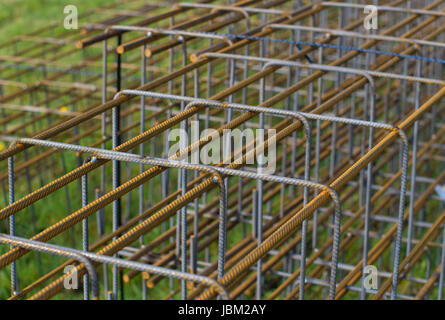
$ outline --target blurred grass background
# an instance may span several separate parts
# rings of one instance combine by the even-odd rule
[[[3,40],[12,38],[13,36],[22,35],[42,27],[46,26],[50,23],[60,21],[60,24],[63,25],[65,15],[63,11],[65,6],[70,5],[74,5],[78,8],[79,18],[81,20],[81,14],[100,5],[110,3],[110,0],[0,0],[0,29]]]

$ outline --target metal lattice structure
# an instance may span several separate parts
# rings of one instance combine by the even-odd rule
[[[2,43],[0,61],[0,194],[0,274],[3,299],[83,298],[88,299],[350,299],[443,299],[445,264],[445,80],[445,1],[378,1],[378,29],[366,30],[365,1],[321,2],[276,0],[200,1],[193,3],[173,3],[128,0],[112,3],[81,15],[81,30],[66,30],[59,22]],[[217,162],[197,163],[190,160],[230,130],[256,129],[260,133],[250,145],[231,146]],[[82,284],[80,291],[66,289],[66,280],[76,274]],[[185,144],[168,138],[178,129],[192,137]],[[267,155],[276,170],[267,173],[259,160]],[[369,286],[370,265],[378,271],[375,286]],[[277,147],[275,157],[270,157],[272,144]]]

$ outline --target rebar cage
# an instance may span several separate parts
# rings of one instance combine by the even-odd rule
[[[61,21],[7,40],[1,45],[0,66],[0,296],[4,299],[377,299],[443,299],[445,264],[445,70],[445,1],[373,1],[378,23],[369,30],[368,2],[262,0],[219,1],[203,0],[192,3],[120,0],[79,15],[80,30],[67,30]],[[242,134],[253,131],[256,135],[250,141]],[[272,169],[266,171],[265,158]],[[242,135],[236,142],[235,131]]]

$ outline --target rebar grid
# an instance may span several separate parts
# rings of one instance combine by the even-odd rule
[[[445,79],[444,75],[445,1],[379,1],[378,30],[365,30],[364,1],[334,2],[273,0],[209,1],[174,4],[133,0],[102,7],[84,14],[80,32],[65,30],[57,23],[4,42],[0,54],[0,221],[0,272],[5,272],[11,283],[1,283],[0,292],[3,299],[95,298],[106,299],[383,299],[442,299],[445,269],[445,125]],[[64,284],[75,272],[83,290],[68,290]],[[250,141],[242,135],[257,132]],[[63,272],[71,264],[75,271]],[[378,271],[373,279],[371,265]],[[49,257],[49,252],[66,258]],[[242,134],[238,145],[235,133]],[[273,163],[273,172],[264,172]]]

